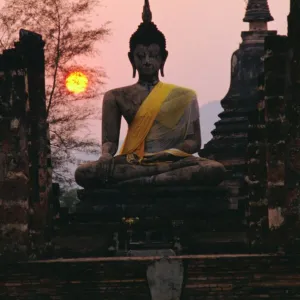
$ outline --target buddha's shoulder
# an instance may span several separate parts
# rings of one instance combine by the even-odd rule
[[[115,88],[107,91],[106,93],[105,91],[104,98],[107,99],[116,99],[127,94],[131,93],[135,90],[136,86],[135,83],[134,85],[130,85],[122,87]]]
[[[196,90],[195,92],[193,89],[177,85],[172,85],[173,86],[173,90],[176,92],[185,93],[195,96],[196,98],[197,96]]]

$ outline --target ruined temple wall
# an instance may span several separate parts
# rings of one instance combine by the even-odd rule
[[[266,145],[267,149],[266,154],[267,176],[267,194],[268,204],[269,226],[271,230],[280,227],[283,221],[282,214],[282,210],[285,204],[284,201],[286,196],[285,179],[285,171],[286,167],[285,163],[286,141],[289,125],[286,116],[285,86],[286,78],[286,62],[288,47],[287,36],[278,36],[266,38],[265,45],[266,54],[265,57],[265,101]]]
[[[1,73],[1,98],[0,103],[1,109],[0,132],[0,157],[1,161],[0,176],[0,226],[1,230],[0,255],[13,252],[24,253],[27,249],[28,237],[29,199],[29,177],[28,142],[28,132],[27,117],[29,109],[29,104],[24,92],[25,84],[24,72],[12,70],[3,70]],[[9,53],[7,53],[0,58],[5,59],[9,59]]]
[[[285,182],[287,195],[286,196],[283,214],[285,221],[285,230],[290,248],[299,248],[300,233],[300,43],[299,39],[300,31],[300,5],[299,1],[291,0],[291,10],[288,19],[288,36],[289,50],[287,56],[287,67],[286,90],[285,98],[286,102],[286,115],[289,125],[286,143],[286,173]],[[296,243],[298,247],[294,247]]]
[[[257,104],[257,108],[249,117],[250,122],[248,140],[248,160],[247,158],[248,170],[247,179],[249,198],[248,219],[250,244],[255,249],[262,247],[262,248],[276,251],[285,244],[285,231],[283,230],[286,195],[287,190],[285,178],[286,170],[286,142],[288,134],[289,122],[286,115],[287,111],[286,93],[287,63],[287,55],[289,47],[287,36],[274,36],[265,38],[264,72],[258,84],[260,93],[260,99]]]
[[[276,36],[277,31],[246,31],[241,33],[243,41],[240,45],[239,49],[233,53],[231,60],[231,81],[229,90],[226,96],[222,99],[221,104],[224,110],[219,116],[220,120],[215,123],[216,129],[212,131],[213,138],[204,147],[201,153],[204,157],[216,160],[224,164],[228,172],[228,177],[222,184],[231,190],[230,204],[230,208],[238,210],[242,212],[247,212],[248,206],[248,193],[245,178],[247,175],[247,154],[249,118],[256,109],[257,102],[259,101],[260,93],[257,88],[257,83],[259,75],[263,72],[264,66],[262,58],[264,55],[264,40],[266,36]]]
[[[263,72],[258,79],[258,94],[257,109],[250,114],[249,115],[248,146],[247,149],[247,164],[248,170],[245,179],[247,185],[248,195],[248,203],[246,216],[249,228],[248,231],[248,238],[251,248],[257,248],[261,246],[268,230],[268,203],[266,194],[267,180],[266,149],[266,145],[265,141],[266,137],[265,110],[264,76]]]
[[[46,119],[46,115],[43,42],[40,36],[21,34],[20,42],[16,43],[15,48],[4,52],[0,57],[0,65],[1,75],[0,82],[1,86],[0,93],[0,216],[0,258],[36,256],[41,252],[47,242],[45,234],[51,218],[49,214],[51,191],[51,164],[49,134],[49,129]]]
[[[184,275],[176,280],[169,280],[178,272],[178,268],[172,269],[167,265],[180,261],[181,257],[163,258],[168,262],[163,265],[167,274],[163,275],[158,267],[155,275],[160,284],[147,278],[147,269],[160,259],[156,257],[99,258],[62,260],[35,262],[9,265],[5,267],[0,278],[0,294],[6,299],[17,299],[36,300],[38,295],[39,299],[55,299],[59,300],[66,299],[113,299],[118,300],[131,299],[135,300],[166,299],[197,300],[230,299],[248,300],[267,299],[273,300],[278,299],[299,299],[300,282],[299,269],[300,264],[299,256],[258,255],[254,256],[246,255],[206,255],[183,257]],[[167,291],[178,289],[180,283],[180,299],[173,291],[173,298]],[[160,297],[151,297],[151,290],[161,291]],[[30,281],[23,279],[30,277]],[[171,296],[165,299],[166,294]]]
[[[285,36],[267,37],[265,43],[264,72],[263,84],[261,85],[264,95],[258,105],[249,129],[248,162],[249,218],[250,240],[253,245],[264,244],[264,247],[270,247],[274,250],[282,249],[290,251],[298,251],[299,229],[299,185],[300,179],[298,170],[300,156],[299,127],[299,96],[300,98],[299,79],[300,44],[297,36],[298,49],[293,43],[291,36]]]
[[[256,190],[249,184],[249,196],[256,203],[263,202],[263,205],[267,205],[267,210],[264,217],[250,207],[250,213],[249,220],[255,220],[252,224],[256,231],[261,233],[261,237],[268,237],[263,242],[267,245],[271,246],[274,250],[280,248],[286,251],[299,252],[300,228],[300,191],[299,186],[300,178],[299,174],[300,148],[300,101],[300,44],[299,40],[300,28],[300,1],[291,0],[291,10],[288,20],[288,36],[267,37],[265,42],[264,75],[264,97],[263,104],[265,129],[261,145],[265,145],[265,156],[260,163],[265,165],[266,173],[263,177],[255,178],[251,172],[253,168],[255,155],[252,150],[248,164],[248,174],[250,179],[257,180],[257,185],[266,197],[265,201],[261,201],[262,195],[252,192]],[[267,220],[268,234],[263,236],[259,221],[262,217]],[[258,107],[256,115],[257,120],[260,113]],[[249,138],[249,150],[253,142]],[[256,127],[260,123],[254,121]]]

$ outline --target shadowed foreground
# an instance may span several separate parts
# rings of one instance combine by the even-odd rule
[[[160,257],[120,257],[118,258],[65,259],[5,265],[1,265],[0,286],[1,299],[110,299],[136,299],[140,300],[151,299],[147,278],[147,267]],[[182,260],[184,268],[184,274],[182,294],[180,299],[244,299],[298,299],[300,291],[300,257],[293,257],[269,255],[204,255],[202,256],[186,256],[170,257],[172,261]]]

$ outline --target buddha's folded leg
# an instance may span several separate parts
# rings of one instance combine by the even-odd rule
[[[220,184],[225,178],[226,171],[223,165],[217,162],[204,159],[206,160],[198,160],[198,163],[195,165],[187,166],[180,168],[173,169],[156,175],[141,177],[121,182],[118,184],[123,186],[128,185],[158,185],[156,186],[179,184],[191,184],[207,186],[216,185]]]
[[[223,165],[215,161],[207,160],[199,161],[197,165],[186,167],[170,171],[154,176],[154,185],[167,185],[177,183],[187,184],[187,183],[191,184],[207,186],[215,186],[221,183],[225,178],[226,171]]]
[[[196,157],[187,157],[189,158],[184,158],[175,162],[168,162],[151,165],[127,164],[124,163],[118,164],[116,159],[114,168],[112,173],[111,178],[117,181],[131,180],[132,179],[149,176],[152,176],[167,172],[169,171],[191,166],[198,165],[200,159]]]
[[[100,186],[98,185],[107,181],[116,183],[117,182],[129,180],[144,177],[156,175],[189,166],[198,165],[200,159],[196,157],[191,157],[182,159],[178,161],[170,163],[166,163],[154,165],[144,165],[132,164],[128,163],[123,157],[115,157],[113,162],[108,168],[101,165],[98,161],[94,161],[82,164],[78,167],[75,173],[75,179],[78,184],[83,187]]]

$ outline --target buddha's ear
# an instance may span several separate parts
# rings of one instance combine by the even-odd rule
[[[161,76],[164,77],[164,69],[165,63],[167,59],[168,55],[168,51],[165,51],[163,62],[160,69]]]
[[[132,52],[128,52],[128,57],[132,66],[133,70],[133,78],[137,77],[136,76],[136,68],[134,62],[134,60]]]

